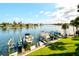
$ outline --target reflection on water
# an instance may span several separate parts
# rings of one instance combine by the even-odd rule
[[[24,37],[25,33],[29,33],[32,34],[34,37],[33,43],[35,43],[38,42],[38,39],[39,39],[39,35],[41,31],[60,31],[63,32],[63,30],[61,29],[61,26],[58,26],[58,25],[36,25],[36,26],[29,26],[29,25],[26,25],[26,27],[12,28],[10,27],[10,28],[9,27],[7,28],[6,26],[5,28],[0,28],[0,54],[6,55],[7,54],[7,43],[9,39],[12,38],[14,41],[16,43],[20,37],[20,35],[21,37]],[[69,28],[71,32],[72,31],[72,27]],[[69,31],[69,30],[68,31]],[[69,32],[68,32],[69,33]],[[5,52],[5,53],[4,53]]]

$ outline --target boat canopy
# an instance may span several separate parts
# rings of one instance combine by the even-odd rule
[[[50,38],[49,33],[50,32],[46,32],[42,31],[40,34],[40,36],[46,39]]]
[[[55,31],[51,31],[50,34],[55,34],[53,35],[57,34],[60,34],[60,32]]]
[[[22,46],[22,39],[19,39],[18,42],[18,46]]]
[[[34,38],[33,37],[31,34],[28,33],[26,34],[25,35],[26,42],[32,42]]]

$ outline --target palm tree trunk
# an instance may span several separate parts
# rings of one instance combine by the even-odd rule
[[[66,30],[66,28],[64,31],[65,35],[64,33],[65,39],[67,37]]]
[[[73,25],[73,34],[75,37],[74,27]]]
[[[78,26],[76,26],[76,31],[78,31]]]

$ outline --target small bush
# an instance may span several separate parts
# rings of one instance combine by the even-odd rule
[[[31,44],[27,42],[26,45],[26,50],[30,50]]]

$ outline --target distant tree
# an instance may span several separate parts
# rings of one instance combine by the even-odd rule
[[[22,23],[22,22],[19,22],[18,24],[21,28],[23,24]]]
[[[16,25],[18,24],[14,21],[13,24]]]
[[[5,28],[7,25],[7,24],[3,22],[2,24]]]
[[[12,25],[14,28],[17,28],[17,23],[14,21]]]

